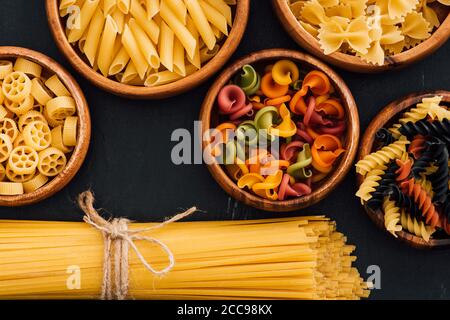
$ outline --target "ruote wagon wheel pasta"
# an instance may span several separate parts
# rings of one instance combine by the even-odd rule
[[[2,94],[0,104],[0,195],[8,196],[34,192],[43,186],[63,171],[66,166],[68,157],[77,143],[78,120],[75,101],[67,89],[56,75],[49,75],[39,64],[24,58],[18,58],[14,61],[0,60],[0,87]]]

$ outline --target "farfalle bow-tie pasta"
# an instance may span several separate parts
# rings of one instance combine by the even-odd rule
[[[67,162],[67,156],[77,144],[77,135],[78,119],[75,101],[68,90],[56,75],[47,77],[39,64],[19,57],[15,62],[4,60],[0,61],[0,195],[18,195],[35,191],[45,185],[49,180],[62,172]]]
[[[199,69],[217,54],[233,23],[232,5],[236,5],[236,0],[61,0],[59,8],[61,17],[67,17],[67,38],[70,43],[77,46],[92,67],[106,77],[110,77],[122,83],[133,85],[157,86],[167,84],[183,78]]]
[[[439,6],[449,6],[450,2],[446,0],[287,0],[294,15],[304,29],[318,40],[321,48],[327,55],[336,52],[340,52],[357,56],[369,63],[383,66],[386,56],[398,54],[419,44],[430,37],[435,29],[441,25],[436,9]]]

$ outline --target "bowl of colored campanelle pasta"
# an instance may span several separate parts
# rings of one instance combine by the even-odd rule
[[[218,71],[232,55],[242,39],[248,20],[250,0],[55,0],[46,0],[46,8],[49,25],[57,45],[75,69],[95,85],[117,95],[131,98],[156,99],[173,96],[187,91],[201,84]]]
[[[353,96],[343,80],[330,68],[311,56],[295,51],[280,49],[270,49],[251,54],[239,60],[225,70],[214,83],[206,96],[201,110],[203,154],[209,170],[220,186],[234,198],[254,207],[270,211],[291,211],[309,206],[323,199],[340,183],[351,168],[356,154],[359,138],[359,115]]]
[[[450,91],[436,91],[433,92],[413,94],[391,103],[376,116],[368,127],[363,137],[356,168],[359,188],[356,194],[360,199],[369,217],[379,226],[395,237],[414,247],[423,248],[450,246],[450,235],[449,159],[450,129]]]
[[[380,72],[403,67],[418,61],[431,54],[446,42],[450,35],[450,0],[410,0],[406,1],[394,0],[272,0],[274,7],[283,26],[295,41],[301,46],[313,54],[330,63],[350,71],[368,73]]]
[[[19,206],[35,203],[51,196],[68,184],[82,165],[89,147],[91,128],[88,106],[83,93],[73,77],[59,64],[45,55],[28,49],[16,47],[0,47],[0,206]]]

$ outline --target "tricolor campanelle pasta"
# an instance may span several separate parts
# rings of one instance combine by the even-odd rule
[[[447,0],[350,0],[287,0],[292,12],[304,29],[318,40],[325,54],[330,54],[334,52],[341,52],[357,56],[366,62],[378,65],[384,65],[385,56],[398,54],[419,44],[430,37],[435,30],[441,25],[436,9],[437,7],[450,5]]]
[[[134,85],[156,86],[173,82],[193,73],[215,56],[220,48],[233,23],[231,6],[236,4],[233,0],[75,0],[65,0],[60,2],[60,15],[67,18],[67,37],[69,42],[77,46],[92,67],[104,76],[113,78],[123,83]]]
[[[68,90],[56,75],[44,76],[41,65],[23,58],[18,58],[14,61],[0,60],[0,195],[17,195],[25,193],[30,193],[42,187],[52,178],[60,174],[67,164],[67,156],[77,144],[77,128],[78,120],[75,102]]]
[[[295,62],[288,60],[279,60],[272,64],[261,66],[245,65],[239,73],[235,75],[232,83],[222,88],[217,97],[217,105],[220,116],[219,121],[208,141],[206,152],[223,165],[238,187],[249,191],[263,198],[271,200],[284,200],[309,195],[319,183],[331,173],[337,160],[346,152],[345,146],[346,116],[345,110],[327,75],[320,70],[301,70]]]

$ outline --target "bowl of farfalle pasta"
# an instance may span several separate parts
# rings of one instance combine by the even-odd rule
[[[67,185],[80,168],[86,156],[90,141],[91,127],[88,106],[82,91],[72,76],[61,66],[50,58],[42,54],[28,49],[15,47],[0,47],[0,206],[16,206],[32,204],[49,197]]]
[[[356,154],[359,138],[359,120],[357,107],[350,91],[343,80],[330,68],[311,56],[295,51],[280,49],[271,49],[254,53],[237,61],[223,72],[212,86],[204,101],[200,116],[202,122],[203,154],[209,170],[219,185],[235,199],[260,209],[272,211],[291,211],[307,207],[325,198],[343,180],[350,169]]]
[[[328,62],[350,71],[367,73],[380,72],[403,67],[420,60],[431,54],[446,42],[450,35],[450,0],[272,0],[280,20],[282,24],[296,42],[310,52]]]
[[[402,240],[415,247],[426,248],[450,246],[450,240],[449,154],[450,136],[450,91],[436,91],[435,92],[419,93],[405,97],[391,103],[376,116],[368,127],[363,137],[356,169],[359,187],[356,193],[370,218],[379,226],[396,238]]]
[[[130,98],[153,99],[173,96],[187,91],[199,85],[217,72],[226,62],[237,48],[244,33],[248,19],[250,0],[66,0],[46,0],[47,16],[51,30],[57,45],[75,69],[95,85],[114,94]]]

